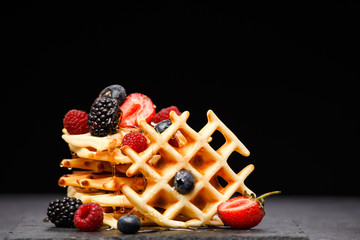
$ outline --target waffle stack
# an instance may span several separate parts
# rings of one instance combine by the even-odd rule
[[[104,137],[94,137],[89,134],[71,135],[64,128],[62,137],[68,143],[74,158],[62,160],[60,166],[78,170],[59,178],[59,186],[68,187],[68,196],[78,198],[85,202],[97,202],[103,207],[105,224],[115,228],[118,218],[125,214],[131,213],[139,216],[143,225],[156,225],[172,227],[185,227],[207,225],[222,225],[221,221],[217,216],[217,206],[228,199],[236,192],[243,194],[255,194],[244,185],[245,178],[254,170],[254,165],[249,165],[236,175],[226,161],[234,151],[248,157],[249,152],[236,136],[227,128],[210,109],[207,114],[208,122],[198,133],[186,124],[190,112],[185,111],[179,116],[174,112],[170,112],[171,124],[166,130],[160,134],[144,120],[139,120],[139,128],[121,128],[118,133]],[[177,192],[172,184],[172,180],[176,173],[183,169],[191,172],[195,178],[195,186],[192,192],[184,195]],[[145,151],[138,153],[127,146],[120,147],[124,135],[131,131],[142,131],[148,140],[148,146]],[[224,137],[225,143],[218,149],[213,149],[209,143],[215,131],[219,131]],[[175,135],[179,135],[182,140],[182,144],[176,148],[168,142]]]
[[[104,224],[116,228],[117,221],[122,215],[130,213],[142,216],[134,210],[132,205],[120,191],[120,183],[126,182],[137,192],[143,191],[145,187],[145,180],[140,174],[130,178],[125,174],[130,165],[131,161],[120,149],[120,145],[125,134],[132,131],[139,131],[139,128],[126,128],[115,134],[104,137],[95,137],[88,134],[70,135],[64,127],[62,137],[68,144],[73,156],[73,159],[63,159],[60,164],[61,167],[65,167],[69,169],[74,169],[72,173],[64,175],[58,181],[59,186],[67,187],[67,196],[79,198],[83,203],[94,202],[98,203],[102,206],[104,214]],[[142,217],[143,223],[151,223],[144,217]]]

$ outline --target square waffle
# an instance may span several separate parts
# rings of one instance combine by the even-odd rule
[[[124,182],[120,183],[121,191],[136,210],[155,223],[161,226],[178,227],[184,227],[206,225],[223,225],[216,215],[218,205],[227,200],[236,192],[243,194],[255,194],[245,186],[244,181],[253,170],[254,166],[250,164],[237,174],[231,169],[227,162],[228,157],[235,151],[246,157],[250,154],[246,147],[239,140],[220,120],[210,109],[207,113],[208,122],[198,133],[186,124],[190,112],[186,111],[179,116],[174,112],[169,113],[172,123],[164,132],[160,134],[144,120],[139,121],[139,126],[150,141],[148,148],[139,154],[127,146],[120,147],[122,151],[129,159],[132,165],[125,171],[128,178],[140,173],[146,178],[146,186],[144,191],[138,192]],[[172,183],[175,173],[183,169],[191,172],[195,178],[195,186],[192,192],[185,195],[178,193]],[[216,130],[222,134],[226,141],[218,150],[212,148],[208,141]],[[173,147],[167,142],[179,131],[186,139],[186,144],[180,148]],[[222,186],[218,180],[218,176],[227,182],[226,186]]]

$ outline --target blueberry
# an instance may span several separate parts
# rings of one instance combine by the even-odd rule
[[[190,172],[186,170],[183,169],[183,170],[178,171],[175,175],[173,179],[173,184],[175,188],[179,193],[184,195],[189,193],[194,189],[195,181],[194,175]]]
[[[119,219],[117,223],[118,230],[125,234],[133,234],[137,232],[140,228],[141,226],[141,222],[138,216],[129,214],[125,215],[120,218]]]
[[[125,100],[127,96],[125,89],[125,88],[120,85],[114,84],[116,85],[111,85],[107,87],[101,91],[99,97],[104,97],[113,98],[117,100],[120,107]]]
[[[155,126],[155,130],[159,133],[161,134],[163,132],[173,123],[169,120],[164,120],[160,122]]]

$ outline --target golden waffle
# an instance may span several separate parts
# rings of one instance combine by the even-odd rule
[[[68,197],[74,197],[81,200],[83,203],[94,202],[95,202],[99,204],[103,207],[117,207],[132,208],[133,206],[127,199],[124,195],[115,193],[116,192],[110,192],[94,189],[89,190],[71,186],[70,185],[67,189],[67,193]]]
[[[70,150],[78,156],[78,157],[90,159],[110,162],[116,164],[126,164],[131,163],[131,161],[127,156],[123,154],[119,148],[109,149],[111,150],[98,151],[97,149],[90,147],[78,147],[71,144],[69,144],[69,146]]]
[[[145,217],[133,208],[133,206],[127,199],[124,195],[113,192],[108,192],[100,190],[94,190],[85,189],[69,186],[67,192],[67,197],[74,197],[81,200],[84,203],[94,202],[99,204],[103,208],[104,218],[104,224],[108,225],[113,228],[117,230],[117,222],[120,217],[124,215],[129,213],[137,215],[140,219],[143,225],[149,225],[154,224],[151,220]]]
[[[130,178],[122,175],[123,174],[115,174],[103,172],[85,171],[76,171],[71,174],[64,175],[59,179],[58,184],[60,186],[71,186],[84,188],[91,189],[96,189],[110,191],[120,191],[119,184],[121,183],[125,183],[129,185],[135,191],[142,191],[145,187],[145,182],[143,177],[134,177]]]
[[[105,137],[99,137],[91,136],[90,133],[83,134],[73,135],[67,133],[66,129],[63,129],[63,133],[62,138],[69,144],[79,147],[90,147],[98,151],[101,151],[106,150],[120,146],[123,136],[122,132],[117,133],[112,135],[109,135]]]
[[[75,135],[68,134],[68,132],[64,128],[62,137],[69,145],[70,150],[78,156],[78,157],[90,159],[103,161],[107,161],[116,164],[124,164],[131,163],[130,159],[120,151],[119,147],[121,144],[123,137],[128,133],[134,131],[140,131],[140,128],[122,128],[120,132],[115,134],[104,137],[99,137],[91,136],[90,133]]]
[[[218,204],[227,200],[236,192],[243,194],[253,194],[253,192],[245,186],[244,181],[253,170],[255,166],[249,165],[237,174],[233,172],[227,162],[228,157],[235,151],[245,156],[251,154],[240,141],[216,116],[210,109],[207,114],[208,122],[198,133],[186,124],[190,112],[184,112],[179,116],[174,112],[169,113],[173,124],[161,134],[157,133],[154,128],[142,120],[138,124],[151,143],[145,151],[138,154],[127,146],[122,147],[122,151],[128,156],[132,163],[126,173],[129,178],[140,172],[146,179],[146,189],[142,192],[138,193],[125,183],[120,184],[121,190],[135,209],[160,226],[179,227],[184,227],[206,225],[218,225],[223,224],[216,216]],[[195,187],[191,193],[184,195],[178,193],[172,185],[173,176],[181,169],[189,171],[195,176]],[[226,141],[219,149],[215,150],[209,145],[208,140],[216,130],[222,134]],[[186,139],[186,144],[180,148],[173,147],[167,142],[178,130]],[[218,182],[218,176],[228,182],[224,187]]]
[[[135,131],[140,131],[140,128],[122,128],[120,133],[115,134],[104,137],[94,137],[89,134],[71,135],[67,133],[66,129],[63,129],[63,133],[62,137],[68,144],[71,151],[78,157],[85,159],[89,159],[109,162],[116,165],[123,164],[130,164],[131,162],[128,156],[124,155],[119,146],[121,145],[122,139],[127,133]],[[182,146],[186,144],[186,139],[180,132],[175,134],[179,142],[179,145]],[[82,169],[88,169],[87,167]]]
[[[131,164],[119,164],[117,165],[109,163],[111,162],[100,161],[89,159],[79,158],[76,158],[72,159],[63,159],[60,164],[61,167],[66,167],[70,169],[76,168],[77,169],[82,169],[95,171],[100,172],[104,171],[108,172],[112,172],[115,170],[116,173],[125,173],[128,168]]]

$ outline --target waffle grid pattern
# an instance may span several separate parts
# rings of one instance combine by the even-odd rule
[[[123,182],[120,187],[123,193],[139,212],[159,225],[174,227],[184,227],[206,225],[223,225],[216,215],[218,204],[228,199],[236,192],[243,194],[253,194],[253,192],[244,185],[245,178],[253,171],[254,166],[250,164],[237,174],[231,169],[227,162],[228,157],[235,151],[245,156],[251,154],[240,141],[219,119],[210,109],[207,114],[208,122],[198,133],[186,124],[190,112],[184,112],[179,116],[173,112],[169,115],[173,124],[161,134],[157,133],[154,128],[144,121],[140,121],[139,125],[151,142],[148,148],[143,152],[139,154],[126,146],[122,147],[122,151],[129,157],[132,163],[125,174],[129,177],[133,176],[139,172],[143,174],[146,180],[146,186],[145,191],[138,193]],[[176,172],[182,169],[190,171],[195,176],[195,188],[191,193],[184,195],[177,192],[172,185],[172,180]],[[209,140],[216,130],[222,134],[226,141],[217,151],[210,146]],[[187,140],[186,145],[178,149],[171,146],[168,142],[178,130]],[[219,184],[219,178],[225,180],[226,184]]]

